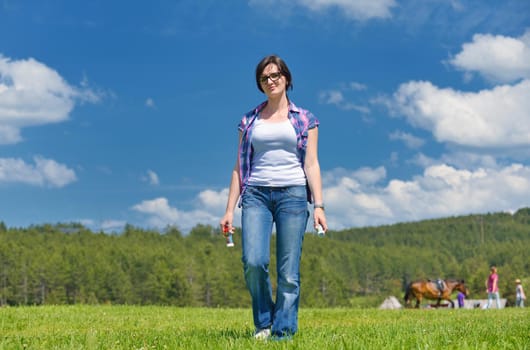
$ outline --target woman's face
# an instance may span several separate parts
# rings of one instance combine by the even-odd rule
[[[264,92],[269,98],[282,95],[286,93],[286,89],[287,81],[285,77],[281,74],[278,66],[272,63],[265,67],[261,75],[260,83],[262,88]]]

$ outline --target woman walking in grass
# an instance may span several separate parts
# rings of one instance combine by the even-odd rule
[[[497,308],[500,309],[501,307],[498,285],[498,281],[497,268],[493,265],[490,270],[490,274],[488,278],[486,283],[487,285],[488,301],[486,305],[485,304],[484,309],[486,309],[490,308],[493,300],[495,297]]]
[[[239,149],[236,164],[233,170],[225,215],[220,221],[221,227],[232,228],[234,209],[239,197],[242,210],[242,257],[246,284],[251,296],[256,339],[266,339],[272,336],[278,339],[289,338],[297,332],[300,294],[300,263],[303,239],[309,214],[306,202],[314,203],[313,224],[327,230],[321,185],[321,177],[317,151],[319,122],[313,114],[295,105],[287,96],[287,92],[292,86],[291,74],[285,62],[279,56],[271,55],[262,59],[256,67],[255,76],[258,89],[267,96],[267,100],[245,114],[239,125]],[[273,300],[271,283],[269,275],[270,245],[273,223],[276,228],[277,288],[275,301]]]

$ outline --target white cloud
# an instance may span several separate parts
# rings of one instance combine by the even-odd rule
[[[150,185],[157,186],[160,184],[159,178],[157,174],[153,171],[152,170],[148,170],[146,176],[145,178],[144,176],[144,181],[147,181]]]
[[[355,82],[350,82],[349,85],[350,89],[357,91],[362,91],[367,89],[367,86],[361,83]]]
[[[348,18],[361,21],[379,18],[385,19],[393,17],[391,11],[398,3],[394,0],[249,0],[250,6],[255,6],[279,9],[285,11],[293,6],[298,6],[320,14],[328,11],[332,9],[337,10],[343,15]]]
[[[92,219],[75,219],[77,220],[72,220],[72,222],[77,222],[86,227],[93,227],[91,226],[95,225],[95,221]]]
[[[21,159],[7,158],[0,158],[0,183],[22,183],[36,186],[63,187],[77,180],[74,170],[70,169],[66,166],[51,159],[47,159],[42,157],[34,157],[35,165],[28,164]]]
[[[151,200],[145,200],[138,204],[132,207],[135,210],[143,213],[155,215],[160,218],[164,218],[170,221],[175,221],[179,219],[180,213],[175,209],[170,207],[167,199],[162,197]]]
[[[420,152],[412,159],[408,161],[409,163],[418,165],[419,166],[423,168],[426,168],[433,165],[441,163],[439,161],[432,158]]]
[[[424,140],[408,133],[407,133],[400,131],[395,131],[389,135],[390,139],[393,140],[398,140],[402,141],[406,144],[408,148],[415,149],[422,147],[425,142]]]
[[[366,185],[356,182],[357,186],[351,186],[351,182],[355,182],[354,178],[337,178],[325,176],[324,192],[327,208],[328,224],[333,229],[340,229],[370,225],[379,225],[433,218],[484,212],[511,211],[529,205],[530,191],[530,167],[515,163],[499,169],[480,168],[473,171],[452,167],[445,164],[428,166],[423,174],[406,181],[393,179],[381,186]]]
[[[324,91],[319,94],[319,98],[320,102],[326,104],[340,105],[344,102],[344,98],[343,93],[337,90],[327,90],[329,91]]]
[[[91,219],[78,219],[76,220],[72,220],[72,222],[78,222],[84,226],[94,231],[102,231],[108,233],[115,233],[122,232],[127,222],[123,220],[116,220],[110,219],[99,221]]]
[[[147,98],[145,102],[145,106],[151,108],[155,108],[155,103],[153,99],[151,98]]]
[[[99,225],[99,229],[100,229],[105,232],[121,232],[125,226],[126,225],[126,221],[120,220],[114,220],[111,219],[107,220],[103,220]]]
[[[363,185],[370,185],[378,183],[386,178],[386,169],[382,166],[378,167],[379,168],[362,167],[354,171],[349,170],[342,168],[337,168],[322,173],[322,179],[324,183],[332,184],[337,183],[341,183],[345,186],[352,189],[359,188]]]
[[[470,72],[476,72],[491,80],[499,82],[511,82],[522,78],[526,79],[530,79],[530,29],[522,36],[518,38],[514,38],[500,35],[482,34],[475,34],[471,43],[465,43],[462,47],[462,51],[449,61],[449,63],[460,69]]]
[[[484,90],[477,92],[463,92],[447,88],[443,89],[435,86],[431,82],[419,81],[412,81],[401,85],[393,96],[394,100],[390,104],[395,112],[404,115],[412,125],[429,130],[439,142],[449,142],[459,145],[479,148],[500,147],[525,147],[530,145],[530,86],[530,80],[524,80],[514,85],[502,85],[489,90]]]
[[[511,211],[529,205],[530,191],[530,167],[515,163],[504,167],[467,169],[437,163],[433,159],[422,174],[407,180],[387,179],[385,167],[370,168],[366,167],[355,170],[339,168],[323,172],[323,188],[328,223],[331,229],[337,230],[355,227],[382,225],[433,218],[488,212]],[[208,190],[202,192],[197,196],[195,209],[183,210],[171,205],[167,199],[163,197],[144,201],[136,205],[132,209],[146,216],[148,225],[161,228],[171,225],[177,227],[185,234],[199,223],[217,226],[225,208],[228,188],[220,191]],[[236,226],[240,226],[240,211],[238,208],[234,216]]]
[[[97,94],[86,88],[81,89],[71,86],[54,70],[32,58],[24,60],[11,60],[0,54],[0,144],[9,144],[21,142],[20,129],[25,127],[60,122],[66,120],[77,102],[96,102],[99,98]]]
[[[504,0],[500,2],[488,2],[480,0],[400,0],[398,6],[393,10],[392,20],[399,26],[400,30],[404,31],[409,35],[417,36],[428,30],[430,39],[441,43],[446,42],[448,37],[466,39],[480,28],[485,32],[495,33],[502,32],[506,33],[519,31],[523,28],[528,27],[528,2],[519,0]]]
[[[333,105],[342,110],[349,111],[354,110],[363,114],[369,114],[370,110],[368,107],[356,104],[352,102],[347,101],[343,93],[349,90],[358,91],[366,90],[366,86],[355,82],[353,82],[340,89],[332,89],[319,92],[319,102],[323,104],[329,104]]]
[[[354,178],[362,184],[369,185],[375,184],[382,180],[386,178],[386,170],[383,166],[379,166],[381,167],[375,168],[363,167],[357,170],[352,173],[353,178]]]
[[[494,155],[488,154],[482,154],[473,152],[463,151],[456,151],[446,154],[442,155],[441,160],[445,163],[450,164],[459,168],[473,169],[480,168],[487,168],[498,169],[499,166],[496,159]]]
[[[171,206],[167,198],[161,197],[150,200],[145,200],[138,204],[133,206],[132,209],[145,215],[148,225],[159,228],[163,228],[169,225],[177,227],[184,233],[189,232],[192,228],[198,224],[208,224],[217,227],[221,218],[224,213],[228,195],[228,189],[224,189],[220,191],[206,190],[199,193],[195,201],[195,209],[187,210],[182,210],[175,207]],[[236,208],[234,219],[234,226],[240,226],[240,209]]]
[[[22,140],[19,129],[18,128],[7,125],[0,125],[0,145],[3,144],[12,144],[20,142]]]
[[[397,5],[395,0],[296,0],[299,5],[306,7],[312,11],[317,12],[327,11],[331,8],[337,8],[347,17],[358,20],[365,20],[375,18],[391,18],[391,8]]]
[[[459,1],[461,0],[450,0],[450,5],[453,9],[453,10],[457,11],[461,11],[465,10],[465,6]]]
[[[226,188],[220,191],[208,190],[203,191],[199,193],[198,198],[200,202],[200,206],[208,209],[215,212],[220,212],[224,210],[227,202],[229,189]]]

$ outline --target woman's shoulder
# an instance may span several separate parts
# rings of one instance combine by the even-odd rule
[[[319,122],[316,116],[311,112],[309,110],[296,105],[291,101],[290,102],[289,109],[292,114],[306,124],[310,125],[310,128],[316,126],[320,123]]]
[[[292,101],[290,99],[289,104],[289,109],[292,113],[293,112],[301,114],[306,114],[311,113],[310,111],[302,107],[297,105]]]
[[[239,123],[239,129],[242,130],[248,127],[249,124],[255,119],[266,104],[266,101],[261,103],[257,106],[244,114],[241,119]]]
[[[244,114],[242,118],[243,120],[247,120],[259,114],[259,113],[265,106],[267,102],[268,101],[264,101]]]

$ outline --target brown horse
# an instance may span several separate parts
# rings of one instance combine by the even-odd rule
[[[469,291],[464,282],[464,280],[450,280],[436,281],[416,281],[408,284],[404,298],[406,305],[410,306],[411,301],[414,297],[416,299],[416,303],[415,307],[418,308],[423,298],[434,300],[437,300],[436,306],[440,306],[441,300],[446,300],[450,302],[452,308],[454,308],[454,303],[451,299],[452,293],[456,290],[462,292],[467,296],[469,295]]]

